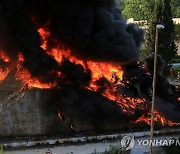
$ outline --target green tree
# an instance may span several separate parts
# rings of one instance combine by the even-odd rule
[[[120,6],[122,10],[123,16],[126,18],[134,18],[136,20],[144,20],[148,19],[151,14],[152,11],[154,7],[154,1],[156,0],[125,0],[121,2],[120,1]]]
[[[159,24],[163,24],[165,27],[165,29],[160,31],[159,34],[159,40],[158,49],[158,53],[161,54],[164,59],[167,63],[171,61],[176,54],[177,52],[177,47],[176,47],[174,39],[175,39],[174,28],[172,17],[171,9],[170,0],[157,0],[153,13],[152,17],[149,22],[149,27],[147,31],[146,37],[146,41],[145,48],[143,54],[146,55],[150,53],[154,52],[155,48],[155,37],[156,25]]]
[[[171,0],[172,14],[174,18],[180,18],[180,0]]]
[[[136,20],[148,20],[151,16],[153,9],[154,11],[155,1],[157,0],[124,0],[120,2],[119,3],[119,4],[122,10],[123,16],[128,19],[129,18],[134,18]],[[174,18],[180,18],[180,0],[171,0],[172,14]]]

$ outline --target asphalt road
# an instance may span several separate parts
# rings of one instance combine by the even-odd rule
[[[180,80],[177,81],[176,79],[171,80],[173,79],[168,79],[168,80],[170,84],[180,86]]]

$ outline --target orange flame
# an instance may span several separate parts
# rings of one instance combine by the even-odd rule
[[[180,123],[175,123],[169,120],[165,119],[165,117],[159,114],[158,111],[155,111],[154,120],[155,122],[159,122],[160,123],[164,126],[165,125],[173,126],[176,125],[180,125]],[[151,112],[147,113],[147,115],[144,115],[138,119],[135,123],[144,122],[148,124],[149,125],[151,125],[151,113],[149,113]]]
[[[69,50],[63,50],[59,47],[49,50],[48,51],[47,44],[47,38],[50,37],[50,33],[41,28],[38,31],[40,34],[43,41],[42,47],[49,55],[53,56],[55,60],[59,63],[61,63],[63,58],[63,57],[68,59],[72,62],[76,64],[81,64],[84,68],[85,69],[90,69],[92,74],[92,80],[89,87],[86,87],[89,89],[97,92],[98,88],[96,81],[103,77],[104,77],[113,85],[107,89],[101,94],[111,100],[118,102],[119,104],[127,114],[133,114],[133,110],[128,110],[130,109],[134,109],[138,106],[139,106],[145,102],[145,99],[133,98],[127,97],[125,98],[124,96],[117,94],[116,89],[117,88],[114,82],[114,77],[118,77],[118,82],[120,85],[123,77],[123,72],[120,66],[116,64],[112,64],[108,63],[100,62],[87,61],[85,62],[72,55],[71,51]],[[156,111],[154,121],[159,122],[163,125],[167,124],[170,125],[174,125],[176,124],[172,122],[167,120]],[[144,115],[138,119],[135,123],[141,122],[145,122],[150,125],[150,112],[148,115]]]
[[[8,63],[10,61],[9,57],[5,55],[1,50],[0,53],[0,60],[1,58],[4,62]]]
[[[10,70],[6,68],[4,69],[0,68],[0,83],[6,78],[10,71]]]
[[[4,66],[1,66],[0,71],[0,83],[6,78],[10,71],[11,70]],[[7,63],[11,60],[1,51],[0,52],[0,60],[1,60],[6,63]]]
[[[117,88],[119,84],[123,85],[123,83],[121,83],[123,77],[123,73],[122,69],[119,65],[115,64],[102,62],[84,61],[79,59],[72,54],[70,50],[65,50],[60,47],[55,48],[53,49],[49,49],[47,43],[48,37],[51,37],[51,33],[42,28],[41,27],[38,31],[42,39],[42,43],[41,47],[45,50],[45,52],[51,56],[60,64],[64,58],[68,59],[72,62],[76,64],[81,64],[84,68],[85,70],[90,69],[92,74],[92,79],[90,85],[86,88],[91,90],[97,92],[99,88],[96,81],[97,81],[103,77],[110,82],[109,83],[108,88],[101,92],[102,95],[113,101],[116,101],[122,108],[125,113],[129,114],[133,114],[136,108],[139,107],[143,109],[145,109],[143,105],[146,100],[142,98],[143,99],[135,98],[131,98],[117,93]],[[22,63],[24,62],[24,58],[23,55],[19,54],[17,65],[16,79],[21,81],[25,84],[26,84],[29,89],[34,88],[44,89],[48,89],[52,88],[56,86],[56,83],[42,83],[37,79],[31,76],[31,74],[24,67],[23,69]],[[166,119],[156,111],[154,120],[157,122],[161,123],[163,125],[179,125],[178,123],[174,123]],[[144,115],[138,119],[135,123],[144,122],[145,122],[150,125],[150,113],[146,113],[148,114]],[[4,69],[0,68],[0,82],[2,82],[6,77],[10,71],[10,69],[6,68]],[[10,58],[0,51],[0,57],[4,62],[8,63],[11,61]],[[63,119],[64,113],[60,112],[58,112],[58,116],[62,121]],[[60,72],[56,72],[58,77],[62,77]],[[73,130],[74,130],[73,124],[69,127]],[[180,101],[180,97],[178,100]]]

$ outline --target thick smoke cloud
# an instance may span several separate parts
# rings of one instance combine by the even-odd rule
[[[52,57],[46,54],[44,50],[40,47],[42,42],[38,32],[37,33],[38,26],[43,27],[50,31],[52,35],[48,40],[48,46],[49,48],[57,46],[64,48],[69,48],[72,50],[73,54],[80,58],[87,60],[102,61],[108,61],[120,63],[128,63],[136,60],[139,56],[139,51],[140,45],[143,40],[143,31],[131,24],[127,25],[123,19],[121,13],[114,0],[91,0],[87,1],[79,0],[34,0],[30,1],[24,0],[0,0],[0,42],[1,40],[0,49],[7,53],[12,59],[16,60],[19,52],[24,56],[24,67],[28,69],[32,76],[38,78],[43,82],[50,82],[56,80],[56,73],[59,69],[58,64]]]
[[[91,78],[91,71],[89,70],[84,70],[83,66],[78,64],[77,65],[73,63],[66,59],[67,60],[63,60],[63,62],[62,62],[60,67],[61,73],[63,73],[61,81],[62,84],[71,84],[71,86],[80,87],[88,86],[90,84]]]
[[[31,20],[31,19],[26,13],[24,10],[23,1],[19,0],[9,1],[5,0],[1,0],[0,2],[0,6],[2,14],[0,16],[2,22],[0,24],[0,31],[2,32],[0,35],[1,44],[2,44],[0,48],[8,54],[12,59],[17,59],[19,51],[23,56],[24,58],[24,64],[23,62],[24,67],[28,69],[32,76],[39,78],[40,81],[45,82],[53,82],[55,79],[55,75],[52,70],[57,70],[58,66],[57,62],[52,58],[45,53],[42,48],[40,48],[41,44],[41,40],[36,28]]]
[[[140,67],[142,66],[137,63],[132,63],[124,66],[124,76],[125,74],[124,81],[128,80],[128,84],[125,83],[125,87],[130,87],[128,88],[121,87],[118,89],[119,93],[123,93],[128,96],[133,98],[141,96],[141,97],[146,98],[146,104],[150,104],[148,103],[152,101],[152,85],[153,81],[154,63],[154,54],[151,54],[144,59],[145,67]],[[163,71],[165,66],[165,62],[159,54],[157,57],[157,65],[156,86],[155,108],[161,115],[162,115],[167,119],[173,122],[177,122],[177,124],[180,120],[179,104],[178,97],[180,96],[180,92],[178,87],[171,85],[168,80],[164,75],[163,77]]]
[[[144,61],[145,63],[145,65],[148,70],[152,72],[154,71],[154,54],[150,54],[152,55],[147,56]],[[157,55],[157,73],[162,74],[165,66],[165,62],[162,57],[161,55]]]
[[[97,0],[99,1],[91,0],[87,1],[77,0],[62,0],[60,1],[56,0],[53,1],[47,1],[47,9],[43,9],[46,11],[37,12],[33,13],[40,15],[37,19],[37,24],[38,22],[40,26],[44,26],[44,23],[47,22],[46,28],[50,31],[54,38],[63,46],[69,48],[73,51],[73,54],[80,58],[88,60],[101,61],[108,61],[120,63],[128,63],[138,59],[140,46],[144,39],[144,34],[143,30],[138,28],[132,24],[127,25],[122,17],[121,12],[118,8],[113,0]],[[55,45],[58,42],[52,42],[52,40],[49,40],[49,46]],[[43,2],[43,6],[45,5]]]

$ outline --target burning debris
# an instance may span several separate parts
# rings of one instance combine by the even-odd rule
[[[155,107],[156,109],[156,114],[157,116],[161,115],[161,118],[164,119],[162,123],[162,124],[166,124],[173,125],[173,122],[177,122],[176,124],[178,123],[180,119],[179,110],[179,106],[178,99],[180,92],[178,88],[174,86],[169,84],[168,80],[163,76],[164,65],[165,63],[161,56],[159,55],[158,54],[157,69],[157,77],[156,90],[157,88],[156,97],[156,103]],[[124,76],[128,77],[126,76],[130,77],[125,79],[129,81],[128,82],[126,86],[126,88],[128,84],[136,90],[131,90],[132,88],[129,90],[134,92],[135,93],[131,93],[131,97],[133,97],[133,95],[138,96],[138,95],[144,98],[146,98],[146,103],[151,102],[152,92],[153,69],[154,58],[153,54],[151,55],[145,59],[145,68],[136,63],[130,64],[125,67],[127,75]],[[137,69],[132,69],[132,68],[136,68]],[[146,113],[149,114],[151,113]],[[156,122],[156,117],[155,120]],[[148,119],[143,119],[146,120]],[[168,119],[167,121],[165,120]],[[164,122],[166,121],[167,123]]]
[[[50,112],[56,113],[60,120],[66,121],[66,117],[79,119],[88,121],[91,125],[101,128],[109,123],[118,124],[145,122],[149,124],[150,118],[150,108],[152,85],[153,56],[148,57],[145,61],[145,68],[137,62],[140,54],[140,47],[144,40],[144,31],[131,24],[127,24],[122,17],[121,13],[114,0],[91,0],[87,1],[77,0],[45,0],[30,0],[32,1],[18,0],[11,1],[4,0],[0,0],[0,61],[1,65],[0,74],[0,81],[2,82],[13,68],[17,68],[16,75],[16,80],[22,81],[27,89],[37,88],[42,89],[48,89],[51,96],[49,97],[48,108]],[[169,84],[167,80],[163,75],[164,62],[161,57],[158,57],[157,89],[156,100],[157,100],[155,121],[165,125],[177,125],[180,121],[179,100],[179,89]],[[67,125],[73,131],[77,128],[71,123]]]

